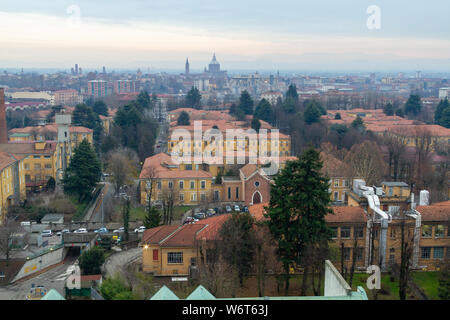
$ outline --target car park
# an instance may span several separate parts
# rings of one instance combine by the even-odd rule
[[[198,212],[200,213],[195,213],[194,216],[195,219],[204,219],[206,216],[207,215],[203,212]]]
[[[225,208],[226,212],[228,213],[232,212],[231,206],[227,205]]]
[[[80,228],[76,230],[75,229],[74,233],[88,233],[87,229],[85,228]]]
[[[234,211],[236,212],[240,212],[241,211],[239,205],[235,205],[234,207]]]

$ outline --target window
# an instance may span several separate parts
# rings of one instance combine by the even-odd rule
[[[158,259],[158,251],[159,250],[155,249],[153,251],[153,261],[158,261],[159,257]]]
[[[343,180],[343,183],[345,187],[349,187],[349,181],[347,180]]]
[[[201,195],[201,201],[206,201],[206,194],[204,193],[199,194]]]
[[[430,259],[431,247],[421,247],[421,258],[424,259]]]
[[[254,185],[256,186],[254,187],[259,187],[260,183],[259,181],[255,181]]]
[[[359,239],[362,239],[364,236],[364,228],[362,227],[355,227],[354,232],[355,232],[355,236]]]
[[[228,187],[228,199],[231,199],[231,187]]]
[[[344,260],[349,260],[350,258],[350,249],[352,248],[343,248],[343,256]]]
[[[423,238],[427,238],[432,237],[432,226],[430,225],[423,225],[422,230],[422,236]]]
[[[41,169],[41,164],[34,164],[34,169],[38,170]]]
[[[433,254],[433,258],[436,259],[442,259],[444,255],[444,248],[442,247],[434,247]]]
[[[183,263],[183,252],[169,252],[168,255],[168,264],[179,264]]]
[[[341,238],[350,238],[350,233],[351,228],[349,227],[341,227],[341,232],[340,234]]]
[[[220,200],[219,199],[220,194],[218,190],[215,190],[214,193],[214,200],[216,201]]]
[[[338,236],[338,228],[336,227],[331,227],[332,237],[333,238],[337,238]]]
[[[34,155],[33,158],[36,159],[40,159],[40,156],[36,155]]]
[[[334,196],[334,201],[338,201],[339,199],[339,193],[336,191],[334,191],[334,195],[333,198]]]
[[[435,237],[444,237],[445,229],[444,225],[437,225],[435,228]]]
[[[168,185],[169,189],[172,189],[173,187],[173,182],[172,181],[168,181]]]
[[[157,183],[157,187],[160,191],[162,189],[162,185],[161,181],[158,181]]]
[[[184,189],[184,181],[179,181],[179,189]]]
[[[335,187],[339,187],[339,179],[335,179],[334,181],[334,185]]]
[[[389,196],[393,196],[393,188],[391,187],[389,187]]]
[[[191,257],[190,261],[190,265],[192,266],[196,266],[196,258],[195,257]]]
[[[235,193],[236,199],[239,199],[239,187],[236,187],[235,189]]]
[[[182,203],[184,200],[184,195],[185,194],[181,193],[179,195],[179,199]]]
[[[191,196],[191,201],[197,201],[197,194],[196,193],[192,193]]]
[[[390,237],[393,239],[397,238],[396,237],[396,229],[393,227],[391,227],[390,233]]]
[[[202,180],[201,183],[201,189],[205,189],[206,187],[206,181]]]
[[[51,167],[51,164],[45,164],[45,168],[47,169],[51,169],[52,165]]]
[[[356,257],[356,261],[361,261],[363,259],[364,251],[364,247],[359,247],[357,248]]]
[[[31,181],[30,175],[25,175],[25,180],[26,182],[30,182],[30,179]]]
[[[29,163],[25,164],[25,169],[28,170],[30,169],[30,165],[28,164]]]
[[[47,159],[51,158],[51,156],[47,155],[43,157]]]
[[[190,181],[190,189],[195,189],[195,181]]]
[[[185,170],[192,170],[192,164],[186,164],[185,166]]]

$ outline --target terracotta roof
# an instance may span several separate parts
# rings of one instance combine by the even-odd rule
[[[205,219],[201,221],[201,225],[202,224],[207,226],[201,230],[197,233],[196,238],[198,240],[213,240],[217,238],[218,233],[224,222],[228,220],[231,216],[231,214],[222,214],[216,216]]]
[[[364,211],[362,207],[338,206],[331,207],[334,214],[329,214],[325,216],[325,221],[328,223],[338,223],[342,222],[355,223],[360,223],[367,222],[367,218]]]
[[[267,202],[263,203],[261,203],[253,205],[248,208],[249,210],[250,215],[257,221],[262,221],[267,219],[264,216],[265,213],[266,215],[266,210],[263,208],[269,206],[269,203]]]
[[[17,161],[10,153],[6,152],[0,152],[0,171],[4,169]]]
[[[163,247],[192,247],[195,245],[195,241],[197,233],[202,229],[206,227],[202,220],[202,224],[186,224],[180,227],[168,237],[161,241],[160,244]]]
[[[29,133],[36,132],[40,134],[40,133],[49,132],[57,133],[58,128],[56,124],[48,124],[44,126],[32,126],[21,128],[16,128],[9,130],[9,133]],[[94,130],[85,127],[79,126],[70,126],[68,130],[72,133],[92,133],[93,131]]]
[[[100,274],[96,275],[82,275],[81,277],[81,281],[97,281],[101,280],[102,276],[103,275]]]
[[[202,170],[182,170],[176,167],[171,169],[166,166],[176,166],[172,160],[170,155],[164,153],[160,153],[148,158],[146,158],[139,179],[157,178],[161,179],[194,178],[204,178],[206,179],[211,178],[212,180],[212,176],[209,172]]]
[[[415,209],[421,214],[422,218],[422,221],[443,221],[450,222],[450,201],[446,201],[444,202],[437,203],[427,206],[419,206]]]
[[[162,240],[168,236],[178,228],[178,226],[166,225],[162,226],[161,226],[154,228],[148,229],[144,231],[142,239],[142,243],[155,244],[159,243]]]
[[[10,142],[6,144],[0,144],[0,152],[7,152],[19,155],[23,155],[42,154],[51,155],[55,152],[57,143],[56,141],[46,141],[44,149],[40,150],[35,149],[35,142],[27,141],[19,141],[15,142]]]
[[[241,168],[240,169],[240,170],[244,176],[246,178],[253,174],[254,172],[258,170],[258,167],[254,164],[247,164]]]

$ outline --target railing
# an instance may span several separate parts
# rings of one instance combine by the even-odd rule
[[[45,249],[33,254],[33,255],[27,257],[27,260],[33,259],[35,258],[43,255],[54,251],[63,247],[64,247],[64,244],[62,243],[55,245],[49,248]]]

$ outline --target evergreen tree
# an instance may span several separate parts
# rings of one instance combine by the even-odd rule
[[[72,124],[76,126],[82,126],[93,130],[93,138],[97,143],[100,139],[103,129],[102,123],[100,119],[98,114],[93,111],[92,107],[88,106],[85,104],[77,104],[72,114]]]
[[[399,108],[395,111],[395,115],[400,117],[404,117],[404,113],[403,109]]]
[[[450,128],[450,106],[446,108],[442,112],[439,124],[440,125],[446,128]]]
[[[90,143],[85,138],[74,150],[74,154],[71,159],[68,167],[64,173],[63,183],[64,185],[64,193],[76,195],[80,202],[89,199],[92,190],[100,180],[101,172],[101,165]]]
[[[417,95],[411,94],[408,100],[405,105],[404,111],[407,116],[411,115],[415,116],[420,113],[422,105],[421,104],[421,99],[419,95]]]
[[[258,118],[254,117],[252,120],[251,124],[251,128],[255,130],[257,132],[259,132],[259,130],[261,126],[261,124]]]
[[[441,265],[440,268],[441,269],[439,273],[438,284],[438,295],[440,299],[445,300],[450,300],[450,262],[447,258],[447,261],[444,260]]]
[[[336,113],[335,117],[333,118],[336,120],[341,120],[341,116],[340,113]]]
[[[146,215],[144,218],[144,224],[145,228],[149,229],[151,228],[158,227],[161,223],[161,215],[159,211],[156,207],[152,206],[149,205],[147,211]]]
[[[304,112],[304,121],[308,124],[310,124],[315,123],[320,121],[320,117],[321,113],[319,108],[318,107],[316,102],[314,101],[312,101],[308,103]]]
[[[239,102],[238,109],[242,110],[246,115],[249,114],[253,114],[253,109],[254,103],[248,91],[245,90],[241,92],[241,94]]]
[[[292,99],[296,104],[298,101],[298,95],[297,91],[296,86],[295,84],[290,84],[286,93],[286,99]]]
[[[187,94],[185,100],[186,107],[198,109],[200,109],[201,105],[201,95],[199,91],[196,87],[192,87],[188,93]]]
[[[387,103],[383,110],[384,114],[388,116],[393,116],[394,114],[394,108],[392,104],[391,103]]]
[[[101,274],[101,267],[105,261],[103,248],[96,246],[88,250],[83,251],[79,259],[79,264],[82,271],[83,275],[94,275]]]
[[[108,109],[106,105],[103,101],[99,100],[100,101],[96,101],[93,106],[93,110],[96,114],[106,116],[108,116]]]
[[[219,170],[215,180],[215,184],[222,184],[222,179],[223,173],[222,175],[222,170]]]
[[[352,122],[351,126],[356,129],[360,131],[361,132],[365,130],[365,125],[361,117],[358,115],[354,121]]]
[[[147,91],[141,91],[137,97],[136,100],[137,104],[139,104],[142,109],[149,109],[151,106],[151,100],[149,95]]]
[[[129,228],[130,208],[130,200],[128,196],[127,197],[123,204],[122,209],[122,214],[124,229],[124,239],[126,242],[129,238]]]
[[[272,123],[274,119],[274,113],[271,104],[265,99],[261,99],[257,106],[256,107],[254,114],[254,116],[269,123]]]
[[[229,113],[233,115],[235,115],[237,111],[237,107],[235,103],[232,103],[230,107]]]
[[[182,111],[179,116],[177,121],[177,125],[182,126],[186,126],[190,125],[190,120],[188,112]]]
[[[450,106],[448,99],[447,98],[444,100],[440,100],[440,101],[436,108],[434,116],[434,122],[437,124],[441,125],[441,119],[443,111]]]
[[[329,208],[330,201],[329,188],[329,178],[321,173],[322,165],[319,152],[311,148],[305,151],[297,160],[287,162],[285,166],[276,177],[270,192],[270,202],[266,216],[269,229],[278,246],[278,253],[285,272],[285,292],[287,296],[289,284],[289,271],[291,266],[305,263],[305,251],[309,245],[330,239],[330,231],[325,223],[325,216],[332,212]]]

